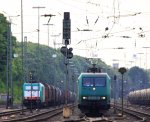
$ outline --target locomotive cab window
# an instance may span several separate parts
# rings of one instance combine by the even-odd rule
[[[102,86],[102,87],[106,85],[106,78],[104,77],[96,77],[98,78],[94,78],[95,84],[95,86]]]
[[[38,86],[33,86],[33,90],[39,90]]]
[[[87,77],[83,78],[83,83],[82,81],[83,85],[84,86],[94,86],[94,83],[93,78],[90,78]]]
[[[31,90],[31,86],[25,86],[25,90]]]
[[[93,86],[102,87],[106,86],[106,78],[104,77],[85,77],[81,80],[83,80],[82,85],[88,87]]]

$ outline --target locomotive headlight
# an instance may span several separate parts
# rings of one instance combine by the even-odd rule
[[[83,100],[87,99],[87,97],[83,97]]]
[[[97,89],[94,87],[93,90],[94,91]]]
[[[107,98],[105,97],[101,97],[102,100],[105,100]]]

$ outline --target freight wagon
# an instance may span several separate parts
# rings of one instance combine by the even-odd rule
[[[150,106],[150,88],[146,89],[145,89],[133,91],[128,94],[128,99],[131,104],[144,105]]]
[[[38,83],[24,83],[23,86],[23,104],[28,108],[30,108],[30,106],[34,107],[39,106],[37,107],[51,106],[63,104],[65,103],[65,92],[60,89],[57,87],[47,84],[47,83],[40,82]],[[75,95],[73,94],[69,90],[68,95],[68,103],[72,101],[75,101]]]

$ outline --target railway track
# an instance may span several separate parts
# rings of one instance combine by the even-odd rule
[[[55,116],[61,116],[59,115],[63,113],[63,106],[59,106],[61,107],[55,107],[41,111],[37,112],[33,114],[23,115],[25,116],[21,115],[20,117],[18,116],[15,118],[10,118],[6,120],[2,120],[2,122],[44,122],[54,117]],[[72,107],[74,106],[69,106]],[[28,111],[29,113],[29,110]]]
[[[36,122],[34,121],[38,122],[55,121],[57,120],[57,122],[76,122],[98,122],[112,122],[114,121],[119,122],[117,121],[121,120],[121,122],[127,122],[126,117],[118,117],[114,115],[109,116],[105,116],[105,115],[101,117],[89,117],[85,115],[81,117],[78,116],[74,117],[74,115],[69,118],[71,119],[67,119],[63,118],[62,114],[63,112],[63,106],[55,107],[47,109],[41,109],[38,113],[35,109],[31,115],[29,108],[28,110],[24,110],[24,115],[20,115],[21,110],[12,111],[8,112],[2,112],[6,114],[3,114],[3,116],[8,116],[16,114],[16,117],[14,118],[8,117],[8,119],[6,120],[0,120],[2,122]],[[132,118],[136,118],[133,120],[137,120],[139,122],[149,122],[150,118],[150,114],[144,112],[138,111],[134,109],[128,108],[124,108],[124,112],[126,115],[130,115]],[[77,106],[73,106],[71,105],[68,107],[72,108]],[[122,107],[118,106],[119,111],[122,109],[120,108]],[[79,112],[74,112],[77,113]],[[0,116],[2,116],[1,114]],[[18,113],[20,114],[17,114]]]
[[[13,110],[2,112],[0,113],[0,117],[11,115],[15,114],[20,113],[23,111],[24,112],[29,110],[27,109],[22,109],[24,110],[20,109],[16,109],[18,110]]]
[[[128,114],[136,118],[141,122],[149,122],[150,120],[150,113],[148,113],[144,111],[136,109],[130,108],[124,108],[124,113]],[[117,106],[117,109],[121,111],[121,107],[119,106]]]
[[[54,109],[42,112],[29,116],[24,117],[15,119],[12,119],[4,121],[5,122],[14,122],[18,121],[29,122],[36,122],[34,121],[39,122],[45,121],[53,116],[54,116],[62,112],[63,111],[59,109],[61,108],[56,108],[58,109]]]

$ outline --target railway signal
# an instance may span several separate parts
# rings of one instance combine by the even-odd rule
[[[32,74],[32,73],[31,71],[29,75],[30,79],[31,81],[33,79]]]
[[[71,23],[70,16],[70,12],[64,12],[63,27],[63,39],[62,44],[66,46],[62,46],[60,50],[63,55],[64,55],[65,59],[66,75],[66,86],[65,90],[66,88],[65,93],[65,107],[63,109],[63,115],[66,119],[67,116],[67,118],[69,117],[71,113],[71,109],[67,106],[68,100],[67,92],[68,90],[68,80],[69,82],[68,75],[68,65],[67,67],[68,63],[68,59],[71,59],[73,57],[73,53],[72,52],[73,48],[69,48],[68,50],[67,45],[68,45],[72,42],[70,41],[71,37]]]
[[[122,110],[121,109],[122,114],[121,115],[123,116],[123,76],[126,71],[127,71],[125,67],[121,67],[121,69],[120,67],[118,71],[122,74],[122,108],[121,106]]]
[[[63,55],[65,56],[66,54],[67,47],[66,46],[62,46],[60,50]]]
[[[72,52],[73,48],[69,48],[69,50],[66,46],[62,46],[60,50],[62,54],[66,57],[68,58],[66,59],[71,59],[73,57],[73,53]]]
[[[64,12],[63,26],[63,44],[65,45],[69,45],[70,44],[71,34],[71,23],[70,16],[70,12]]]
[[[73,53],[72,52],[73,48],[69,48],[67,52],[67,58],[70,59],[73,57]]]
[[[126,72],[126,68],[122,67],[118,70],[122,75]]]
[[[116,92],[116,83],[117,77],[118,76],[114,75],[114,86],[113,84],[114,88],[113,87],[114,91],[114,113],[116,113],[116,95],[115,90]]]

